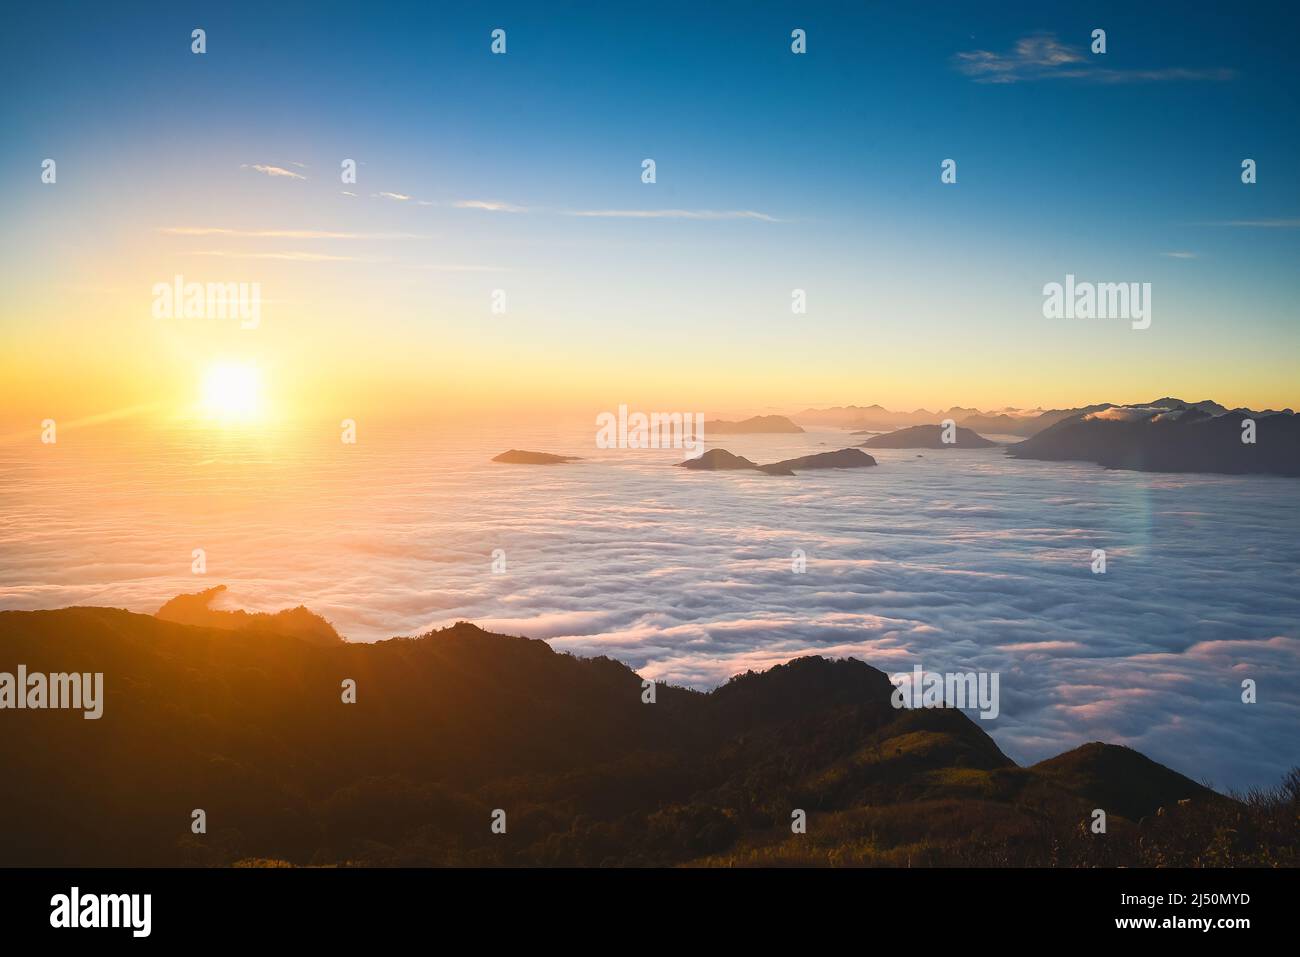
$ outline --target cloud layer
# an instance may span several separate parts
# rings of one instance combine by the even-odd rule
[[[1222,786],[1272,783],[1300,758],[1300,580],[1300,520],[1291,479],[1109,472],[1089,465],[1006,460],[999,450],[877,451],[877,469],[804,473],[795,478],[686,472],[672,451],[596,450],[593,432],[436,434],[420,445],[409,433],[369,434],[354,454],[340,455],[338,441],[268,460],[263,444],[207,446],[199,435],[177,446],[107,444],[95,456],[78,441],[33,464],[29,447],[0,449],[0,478],[13,490],[0,508],[10,539],[0,556],[0,606],[14,609],[101,603],[152,612],[167,598],[220,582],[229,584],[228,605],[268,611],[305,602],[354,640],[413,634],[460,619],[550,641],[556,649],[622,659],[646,675],[703,687],[804,654],[858,657],[884,670],[999,671],[1002,715],[983,725],[1013,758],[1028,763],[1096,738],[1130,745],[1189,775]],[[729,436],[725,447],[760,462],[824,450],[844,437],[815,432],[792,436]],[[488,459],[511,446],[583,455],[588,461],[561,467],[503,466]],[[207,548],[208,576],[190,575],[190,552]],[[1241,703],[1241,681],[1257,682],[1259,704]],[[1107,574],[1090,572],[1094,548],[1107,550]],[[495,547],[507,553],[506,574],[490,571]],[[793,549],[807,553],[807,573],[792,572]],[[222,489],[223,510],[209,508],[211,489]]]

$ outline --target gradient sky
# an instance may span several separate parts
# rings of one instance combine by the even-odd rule
[[[213,361],[255,362],[277,411],[304,415],[577,414],[630,406],[723,412],[874,402],[897,408],[1064,406],[1175,395],[1259,408],[1296,406],[1300,230],[1295,7],[1280,5],[1096,4],[1053,12],[1041,5],[747,4],[454,4],[213,4],[52,4],[10,10],[0,46],[3,98],[0,398],[6,419],[87,416],[145,404],[167,411],[191,400]],[[1125,321],[1044,319],[1041,287],[1068,274],[1095,281],[1152,283],[1152,328],[1134,332]],[[180,273],[188,280],[262,283],[263,324],[151,318],[152,286]],[[1093,27],[1108,30],[1105,56],[1087,51]],[[341,159],[360,163],[356,186],[339,182]],[[489,32],[507,29],[508,54],[491,55]],[[808,30],[808,54],[790,53],[792,28]],[[790,291],[807,289],[808,314],[791,315]],[[192,28],[207,29],[208,53],[190,53]],[[1259,183],[1239,182],[1244,157],[1258,161]],[[940,162],[957,160],[958,184],[940,184]],[[58,184],[40,183],[43,158],[57,159]],[[492,289],[507,290],[508,313],[489,312]],[[644,157],[656,159],[658,183],[640,182]]]

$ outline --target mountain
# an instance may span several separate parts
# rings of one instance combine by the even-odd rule
[[[997,444],[979,435],[968,428],[954,427],[954,443],[943,443],[943,428],[938,425],[916,426],[877,436],[864,442],[862,447],[903,449],[920,448],[939,449],[962,448],[980,448],[991,447]]]
[[[1005,412],[969,415],[957,421],[961,426],[982,434],[1031,436],[1068,416],[1075,414],[1080,410],[1054,410],[1047,412],[1040,412],[1033,414],[1011,414]]]
[[[839,468],[855,468],[873,466],[877,464],[874,458],[858,449],[846,448],[835,451],[820,453],[786,460],[758,467],[763,471],[773,474],[792,474],[801,470]]]
[[[757,464],[746,458],[734,454],[724,449],[714,448],[706,451],[700,456],[688,459],[678,464],[679,467],[694,470],[723,470],[758,469]]]
[[[1065,865],[1296,864],[1300,773],[1283,790],[1242,803],[1205,790],[1180,774],[1123,749],[1092,745],[1029,768],[1015,766],[977,722],[952,709],[895,709],[889,677],[859,660],[803,657],[760,673],[748,672],[708,693],[654,684],[655,703],[644,703],[648,685],[618,661],[559,654],[542,641],[489,633],[465,622],[421,636],[364,644],[319,645],[274,631],[186,625],[108,607],[0,612],[0,661],[25,664],[30,673],[103,672],[103,717],[90,722],[74,711],[0,710],[0,820],[7,822],[0,866],[277,863],[383,865],[667,865],[678,864]],[[1087,827],[1097,806],[1108,812],[1108,833],[1094,836]],[[791,833],[793,810],[807,812],[807,834]],[[207,833],[191,833],[192,810],[205,811]],[[506,834],[490,830],[497,809],[506,812]],[[355,704],[342,701],[345,679],[355,680]]]
[[[1162,399],[1142,406],[1112,406],[1067,417],[1025,441],[1009,447],[1006,453],[1014,458],[1089,461],[1109,468],[1147,471],[1300,476],[1300,419],[1290,412],[1214,411],[1223,407],[1211,402],[1184,404],[1178,400]],[[1243,442],[1246,419],[1254,422],[1254,443]]]
[[[579,457],[559,455],[550,453],[512,449],[493,457],[492,461],[513,464],[538,464],[545,465],[560,464],[583,460]]]
[[[939,425],[949,418],[956,424],[978,432],[994,434],[1031,435],[1070,415],[1096,408],[1045,411],[1040,410],[1022,411],[1009,408],[986,414],[977,409],[957,407],[934,413],[921,409],[910,412],[891,411],[877,405],[867,407],[849,406],[819,410],[808,409],[794,416],[799,422],[826,427],[838,427],[863,432],[889,432],[916,425]]]
[[[1139,820],[1168,803],[1172,793],[1183,792],[1184,798],[1213,799],[1216,795],[1202,785],[1193,784],[1181,775],[1128,748],[1094,742],[1036,764],[1032,768],[1041,778],[1064,783],[1100,806],[1112,808],[1132,820]]]
[[[1190,408],[1215,416],[1222,415],[1230,410],[1226,407],[1211,400],[1204,400],[1197,402],[1188,402],[1174,397],[1164,397],[1146,404],[1149,406],[1169,409]]]
[[[909,412],[890,411],[878,405],[865,407],[851,406],[820,410],[808,409],[793,417],[799,422],[804,424],[873,431],[888,431],[913,424],[938,423],[942,417],[922,409]]]
[[[847,428],[865,428],[864,423],[881,421],[886,418],[893,423],[898,413],[893,413],[878,405],[864,407],[852,406],[830,408],[820,410],[808,408],[792,417],[799,422],[810,425]],[[896,427],[891,423],[890,428]]]
[[[796,470],[838,468],[851,468],[876,465],[875,459],[857,449],[843,449],[833,452],[824,452],[760,466],[748,459],[720,448],[707,450],[701,456],[678,463],[679,467],[697,470],[757,470],[773,476],[794,476]]]
[[[215,610],[210,607],[211,601],[226,590],[226,585],[218,585],[198,593],[180,595],[166,602],[154,615],[161,620],[227,630],[272,631],[293,636],[314,644],[327,645],[342,644],[344,640],[327,620],[302,606],[273,613]]]
[[[992,414],[979,413],[967,416],[960,420],[962,426],[975,432],[1002,435],[1030,435],[1051,423],[1037,425],[1039,416],[1029,418],[1004,413]]]
[[[711,420],[704,423],[704,434],[789,433],[803,433],[805,430],[783,415],[764,415],[752,417],[738,422],[719,420]]]

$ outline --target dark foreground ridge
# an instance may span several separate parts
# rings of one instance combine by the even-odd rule
[[[0,671],[104,672],[104,715],[89,722],[77,711],[0,710],[0,819],[6,823],[0,865],[301,864],[424,865],[842,864],[923,865],[1295,864],[1298,785],[1253,802],[1231,801],[1128,749],[1093,743],[1027,769],[1014,765],[977,723],[955,710],[896,710],[887,675],[859,661],[810,657],[735,678],[709,694],[661,685],[648,705],[640,677],[619,662],[558,654],[542,641],[492,634],[464,622],[428,635],[369,644],[316,644],[270,630],[187,625],[110,608],[71,608],[54,611],[0,613]],[[1108,834],[1090,833],[1093,809],[1107,810]],[[206,812],[207,833],[190,833],[193,809]],[[807,834],[790,831],[795,808],[807,813]],[[490,830],[496,809],[506,811],[507,834]],[[341,700],[344,679],[356,681],[356,704]]]

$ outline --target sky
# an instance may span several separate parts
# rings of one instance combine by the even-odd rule
[[[1300,15],[1285,5],[1119,4],[1062,5],[736,4],[132,4],[124,10],[59,2],[9,11],[0,49],[1,154],[0,420],[172,414],[202,401],[216,368],[255,367],[264,405],[279,417],[582,417],[619,407],[754,413],[853,403],[892,407],[1060,407],[1176,396],[1265,409],[1297,406],[1300,191],[1294,169],[1300,72],[1288,44]],[[1151,283],[1151,328],[1136,331],[1123,319],[1045,319],[1042,288],[1070,274],[1087,281]],[[228,319],[155,317],[155,285],[185,282],[260,283],[261,313],[256,329]],[[1241,183],[1242,159],[1257,161],[1257,183]],[[1089,52],[1094,28],[1106,30],[1106,53]],[[206,30],[206,53],[191,52],[192,29]],[[791,52],[793,29],[806,30],[807,53]],[[943,160],[956,160],[957,182],[940,182]],[[356,184],[340,181],[343,160],[356,160]],[[490,51],[495,28],[506,30],[506,54]],[[792,290],[806,291],[807,312],[792,313]],[[56,182],[41,182],[44,159],[56,160]],[[655,160],[656,182],[641,181],[645,158]],[[505,313],[492,312],[494,290],[504,291]]]

